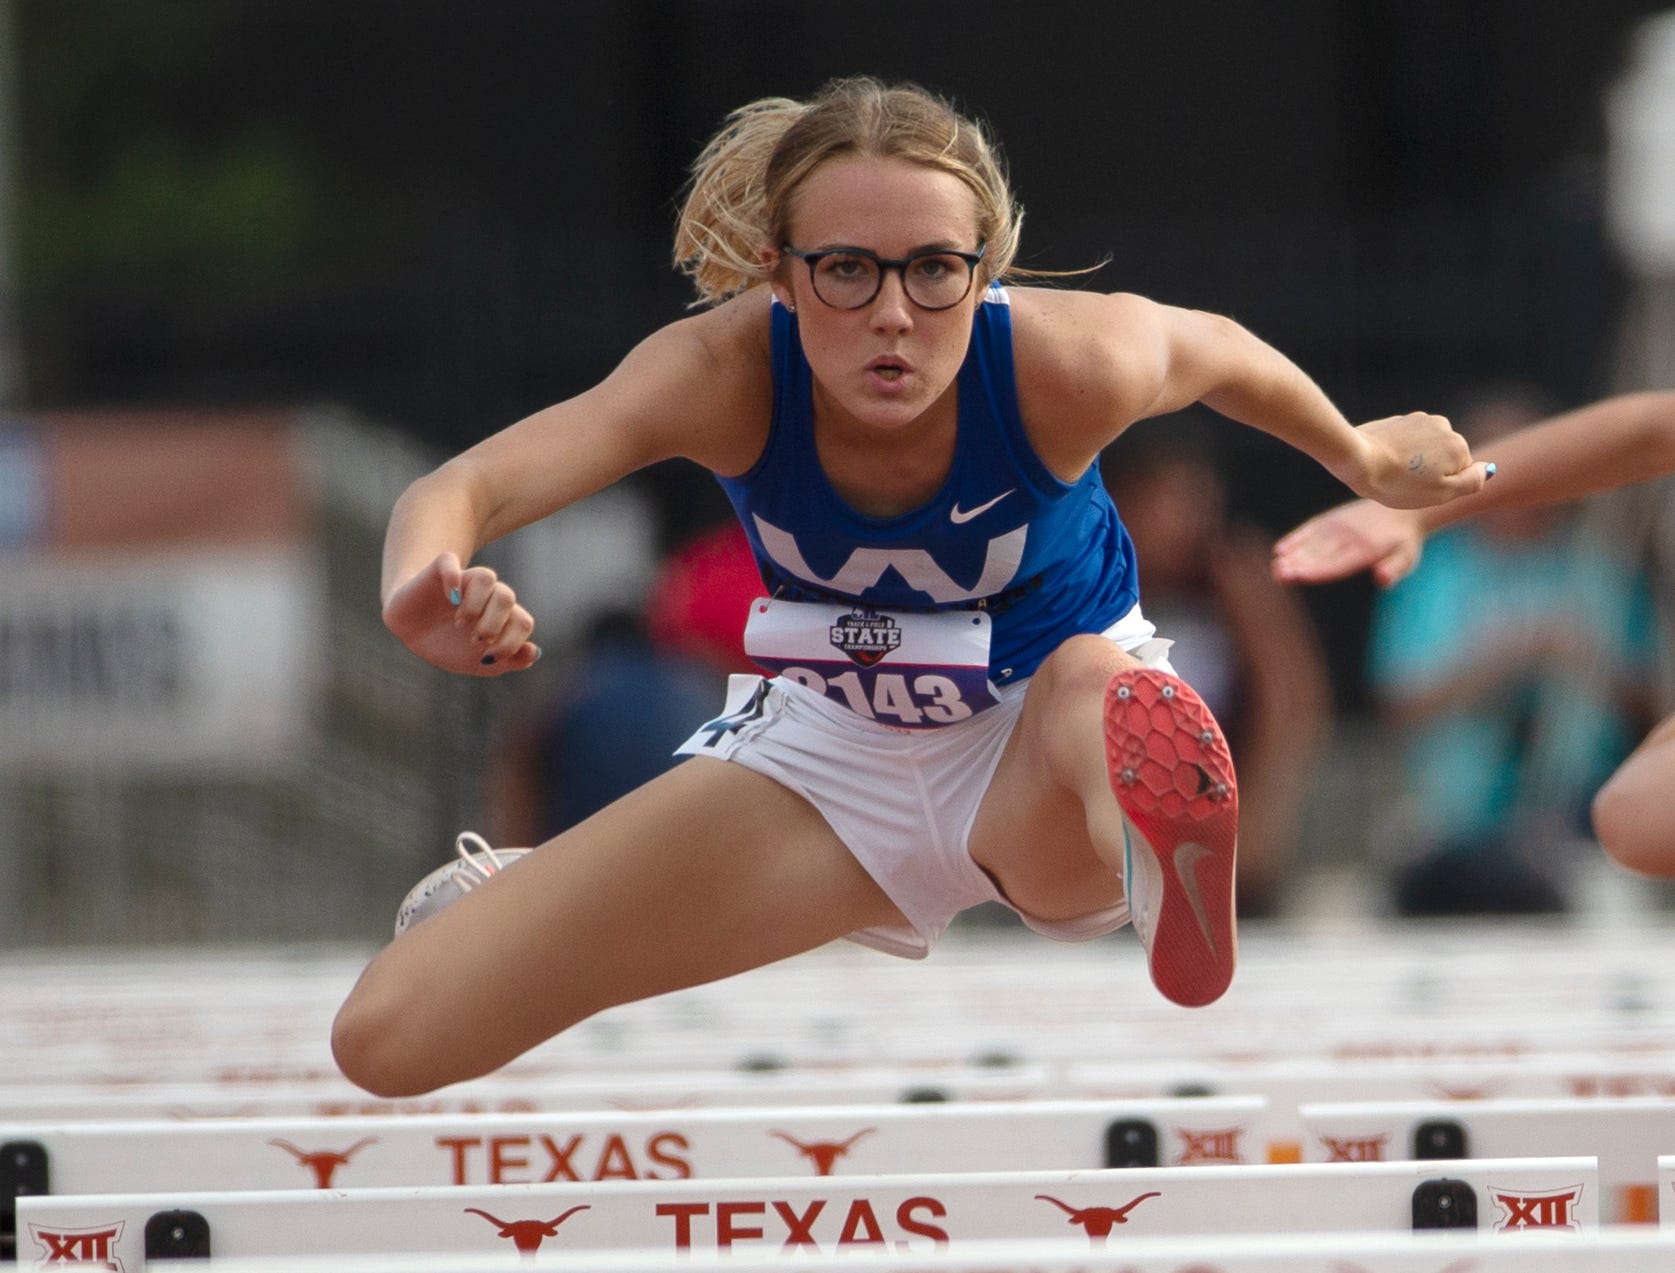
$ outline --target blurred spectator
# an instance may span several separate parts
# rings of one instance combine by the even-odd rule
[[[493,828],[493,843],[518,846],[536,844],[579,822],[675,764],[674,748],[723,707],[727,673],[754,670],[743,652],[743,631],[749,603],[764,591],[742,529],[730,518],[680,544],[656,569],[642,607],[614,606],[599,610],[560,672],[562,682],[554,695],[508,728],[488,779],[494,788],[487,806],[502,820]]]
[[[757,670],[744,652],[743,633],[750,603],[766,592],[744,531],[731,515],[713,527],[699,532],[669,554],[652,583],[647,603],[647,626],[650,637],[660,648],[700,658],[727,672],[752,672]]]
[[[700,724],[721,711],[726,679],[711,666],[692,657],[658,650],[646,635],[642,618],[630,610],[606,610],[596,617],[563,672],[559,691],[536,711],[512,723],[504,734],[487,776],[493,789],[487,804],[497,821],[491,829],[492,843],[509,846],[533,846],[570,827],[677,763],[673,751]]]
[[[1188,415],[1178,415],[1137,426],[1104,453],[1101,461],[1105,482],[1134,541],[1141,566],[1141,605],[1160,636],[1174,641],[1169,661],[1210,707],[1227,734],[1240,781],[1240,821],[1237,890],[1241,916],[1273,914],[1296,843],[1316,757],[1330,727],[1330,684],[1316,632],[1298,594],[1274,582],[1269,571],[1270,541],[1257,529],[1229,521],[1227,492],[1208,434]]]
[[[504,574],[526,581],[517,590],[521,601],[540,617],[541,647],[547,656],[567,657],[574,648],[585,644],[589,628],[599,616],[609,611],[638,611],[659,564],[658,533],[663,514],[650,497],[634,485],[613,486],[522,528],[496,548],[504,557]]]
[[[1384,717],[1402,733],[1407,799],[1386,824],[1386,838],[1402,843],[1392,891],[1396,910],[1411,915],[1555,912],[1566,908],[1563,847],[1586,835],[1588,801],[1630,748],[1656,653],[1650,593],[1627,561],[1598,537],[1578,535],[1571,506],[1547,505],[1493,510],[1430,537],[1416,569],[1376,601],[1369,647],[1369,679]],[[1456,413],[1456,426],[1476,448],[1552,413],[1549,404],[1527,388],[1507,387],[1484,392]]]

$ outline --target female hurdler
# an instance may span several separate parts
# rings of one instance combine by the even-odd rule
[[[1133,549],[1099,478],[1097,455],[1132,423],[1198,402],[1293,444],[1361,495],[1395,506],[1428,506],[1480,488],[1484,472],[1444,419],[1413,413],[1352,427],[1299,368],[1230,320],[1125,295],[998,286],[1013,270],[1021,216],[984,132],[932,94],[862,78],[834,82],[808,103],[769,99],[738,110],[699,158],[678,229],[676,256],[710,307],[651,334],[597,387],[507,427],[411,485],[393,510],[383,559],[383,619],[394,634],[433,666],[479,676],[527,669],[538,656],[532,617],[490,569],[468,564],[480,547],[654,462],[681,455],[716,473],[746,528],[766,586],[750,615],[746,644],[771,679],[744,678],[721,713],[680,749],[691,758],[401,933],[365,970],[334,1023],[333,1050],[346,1076],[379,1095],[415,1094],[488,1072],[603,1008],[742,972],[844,936],[921,958],[960,909],[998,899],[1046,935],[1078,940],[1134,921],[1161,993],[1190,1006],[1221,996],[1234,972],[1235,775],[1220,731],[1196,695],[1173,675],[1140,609]]]

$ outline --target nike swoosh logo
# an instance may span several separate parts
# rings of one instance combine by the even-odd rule
[[[961,510],[956,503],[950,510],[950,521],[957,525],[966,523],[993,507],[1013,492],[1016,488],[1010,488],[995,497],[969,510]]]
[[[1173,857],[1173,865],[1193,913],[1213,957],[1219,962],[1219,956],[1196,875],[1196,867],[1203,858],[1212,855],[1212,850],[1198,843],[1186,841],[1176,847]]]

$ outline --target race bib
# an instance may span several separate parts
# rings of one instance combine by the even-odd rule
[[[924,614],[880,611],[866,607],[763,599],[753,601],[745,633],[745,650],[758,665],[806,686],[866,718],[893,727],[911,729],[935,728],[963,721],[997,702],[988,678],[991,619],[986,612],[963,610]]]

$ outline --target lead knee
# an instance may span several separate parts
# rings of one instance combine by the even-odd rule
[[[1139,661],[1104,636],[1080,633],[1065,640],[1045,659],[1032,680],[1032,688],[1039,687],[1047,694],[1102,695],[1112,675],[1124,668],[1138,665]]]
[[[426,996],[414,982],[395,975],[376,961],[364,973],[338,1011],[332,1025],[330,1044],[333,1057],[345,1077],[371,1094],[387,1099],[422,1095],[466,1075],[446,1073],[449,1035],[445,1022],[436,1019],[434,996]]]
[[[376,1006],[356,991],[340,1008],[333,1022],[330,1041],[333,1056],[340,1070],[349,1081],[375,1096],[387,1099],[420,1095],[427,1089],[411,1071],[400,1043],[399,1023],[379,1013]]]

